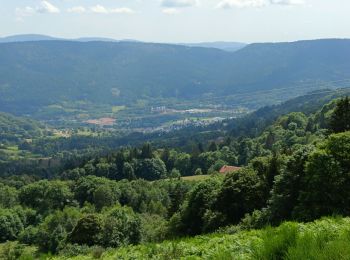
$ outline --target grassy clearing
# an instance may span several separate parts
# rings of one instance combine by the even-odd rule
[[[191,181],[199,181],[207,179],[211,177],[211,175],[195,175],[193,176],[189,176],[181,177],[182,180]]]
[[[102,254],[101,259],[191,259],[218,259],[222,260],[231,259],[257,259],[264,260],[285,259],[289,260],[304,259],[319,259],[323,260],[334,259],[350,259],[350,218],[325,218],[314,222],[305,224],[301,223],[287,222],[276,228],[270,227],[261,230],[243,231],[233,234],[214,234],[179,240],[168,241],[158,244],[150,244],[124,247],[119,249],[114,249],[107,251]],[[90,255],[82,255],[70,259],[80,260],[87,259],[93,259],[93,253]],[[57,257],[53,259],[68,259],[63,257]]]
[[[18,155],[20,151],[19,150],[18,146],[14,145],[12,146],[6,146],[2,148],[0,148],[0,150],[9,155]]]
[[[126,109],[126,106],[113,106],[112,109],[112,113],[114,113],[114,114]]]

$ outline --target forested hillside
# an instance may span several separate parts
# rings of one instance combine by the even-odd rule
[[[229,259],[232,255],[263,259],[298,259],[306,254],[312,258],[346,256],[350,254],[346,242],[348,238],[348,219],[330,219],[308,224],[287,223],[277,228],[264,228],[268,225],[277,226],[288,220],[307,222],[331,215],[349,216],[349,194],[348,190],[350,165],[350,102],[349,97],[333,100],[312,113],[294,112],[279,116],[258,135],[249,137],[229,134],[223,139],[196,146],[190,154],[178,149],[159,147],[152,148],[149,142],[140,147],[125,148],[114,153],[85,160],[77,167],[70,166],[50,180],[38,175],[3,176],[0,180],[0,241],[0,256],[5,259],[28,259],[45,258],[52,254],[62,258],[83,257],[133,259],[131,258],[194,257],[208,259]],[[217,173],[223,165],[242,166],[239,170],[228,173]],[[206,234],[216,232],[212,235],[183,240],[177,240],[185,237]],[[189,180],[180,176],[196,175]],[[261,227],[262,231],[249,231]]]
[[[41,124],[36,121],[27,118],[23,118],[15,117],[9,114],[3,113],[0,112],[0,143],[9,142],[13,141],[14,142],[21,140],[34,138],[44,135],[45,127]]]
[[[282,115],[292,112],[303,112],[308,116],[317,112],[319,108],[336,98],[350,93],[348,89],[339,89],[335,91],[329,90],[316,91],[278,105],[262,108],[241,118],[225,120],[221,122],[207,126],[195,127],[191,126],[169,132],[156,132],[147,134],[139,133],[125,133],[115,130],[99,128],[57,129],[30,120],[6,115],[11,121],[6,120],[1,132],[2,136],[0,154],[0,172],[2,176],[9,174],[33,174],[39,176],[55,176],[65,170],[80,166],[100,154],[111,154],[123,147],[138,147],[138,151],[133,153],[133,158],[140,158],[143,143],[149,141],[153,150],[166,148],[164,156],[171,156],[173,161],[178,153],[185,161],[192,157],[191,165],[187,162],[179,169],[184,176],[192,175],[199,167],[205,174],[219,157],[226,163],[244,165],[247,161],[240,154],[237,142],[246,138],[257,138]],[[217,154],[213,155],[209,154],[202,156],[211,156],[210,164],[203,162],[207,159],[195,158],[198,154],[215,149],[215,145],[210,145],[214,142],[219,148],[231,145],[236,147],[231,149],[231,159]],[[169,162],[166,167],[169,171],[175,162]],[[130,158],[127,148],[123,158]],[[259,152],[266,153],[265,149]],[[23,127],[24,121],[27,126]],[[234,139],[236,144],[232,143]]]
[[[29,143],[33,141],[33,139],[38,139],[43,138],[50,135],[50,131],[42,124],[36,121],[26,118],[22,118],[13,116],[9,114],[3,113],[0,112],[0,168],[1,176],[5,171],[2,166],[10,161],[14,164],[18,164],[20,159],[33,157],[33,153],[21,149],[18,147],[24,143]]]
[[[74,109],[78,109],[86,102],[101,104],[127,105],[134,104],[138,99],[151,101],[157,98],[194,99],[198,100],[241,93],[252,93],[258,91],[276,89],[290,89],[279,94],[280,100],[292,93],[304,93],[314,88],[341,86],[348,77],[350,65],[349,60],[350,47],[349,40],[318,40],[289,43],[269,44],[253,44],[233,53],[207,48],[201,48],[173,45],[130,42],[89,42],[51,41],[4,43],[0,44],[0,110],[21,113],[33,113],[46,106],[54,105],[59,107],[65,102],[76,102]]]

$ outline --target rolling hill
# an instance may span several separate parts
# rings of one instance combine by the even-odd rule
[[[57,38],[49,36],[37,34],[25,34],[21,35],[16,35],[4,37],[0,38],[0,43],[4,43],[19,42],[38,41],[44,41],[59,40],[59,38]]]
[[[287,92],[299,88],[306,92],[313,88],[337,87],[342,85],[350,73],[350,40],[329,40],[304,41],[289,43],[273,43],[252,44],[238,51],[232,53],[211,48],[202,48],[164,44],[132,42],[91,42],[49,41],[0,43],[0,111],[23,113],[30,113],[48,105],[63,102],[87,101],[97,104],[115,104],[120,105],[133,103],[139,100],[151,100],[155,98],[174,98],[180,100],[199,100],[203,98],[231,95],[243,92],[249,94],[258,91],[270,91],[276,89],[283,89]]]
[[[41,41],[67,41],[88,42],[94,41],[111,42],[115,42],[118,41],[110,38],[94,37],[83,37],[75,39],[68,39],[49,36],[45,35],[37,34],[23,34],[21,35],[16,35],[0,38],[0,43],[24,42]]]
[[[211,42],[193,43],[184,43],[179,45],[194,47],[215,48],[227,51],[234,52],[243,48],[247,45],[247,44],[239,42],[223,42],[217,41],[219,42]]]

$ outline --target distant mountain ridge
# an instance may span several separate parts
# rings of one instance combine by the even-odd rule
[[[181,45],[193,47],[214,48],[232,52],[237,51],[243,48],[248,45],[246,43],[236,42],[223,42],[220,41],[216,42],[211,42],[193,43],[183,43],[179,44]]]
[[[100,42],[143,42],[131,39],[126,39],[118,40],[110,38],[102,37],[83,37],[70,39],[68,38],[61,38],[38,34],[25,34],[21,35],[16,35],[0,38],[0,43],[24,42],[37,41],[68,41],[87,42],[91,42],[95,41]],[[214,48],[229,51],[235,51],[240,49],[246,46],[248,44],[236,42],[204,42],[202,43],[181,43],[177,45],[182,45],[186,46],[195,47]]]
[[[0,38],[0,43],[8,43],[21,42],[42,41],[68,41],[89,42],[94,41],[109,42],[117,42],[117,40],[109,38],[99,37],[84,37],[73,39],[61,38],[44,35],[36,34],[25,34],[21,35],[16,35]]]
[[[0,43],[5,43],[18,42],[37,41],[44,41],[61,40],[58,38],[44,35],[36,34],[25,34],[21,35],[16,35],[0,38]]]
[[[12,112],[19,109],[27,111],[28,107],[39,109],[43,106],[65,102],[85,100],[95,103],[124,105],[129,102],[134,103],[138,100],[151,100],[155,98],[174,98],[182,100],[188,99],[197,100],[208,97],[232,95],[243,92],[248,93],[278,89],[292,90],[301,86],[307,90],[310,83],[315,88],[337,87],[339,80],[350,80],[350,40],[329,39],[329,40],[304,41],[288,43],[273,43],[251,44],[235,52],[229,52],[211,48],[203,48],[164,44],[133,42],[91,42],[57,41],[16,42],[0,44],[0,110]]]

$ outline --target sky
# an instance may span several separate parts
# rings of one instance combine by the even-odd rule
[[[0,0],[0,37],[18,34],[44,34],[59,37],[69,38],[88,37],[107,37],[117,39],[131,39],[152,42],[186,43],[219,41],[254,42],[274,42],[329,38],[350,38],[350,0],[344,0],[10,0]]]

